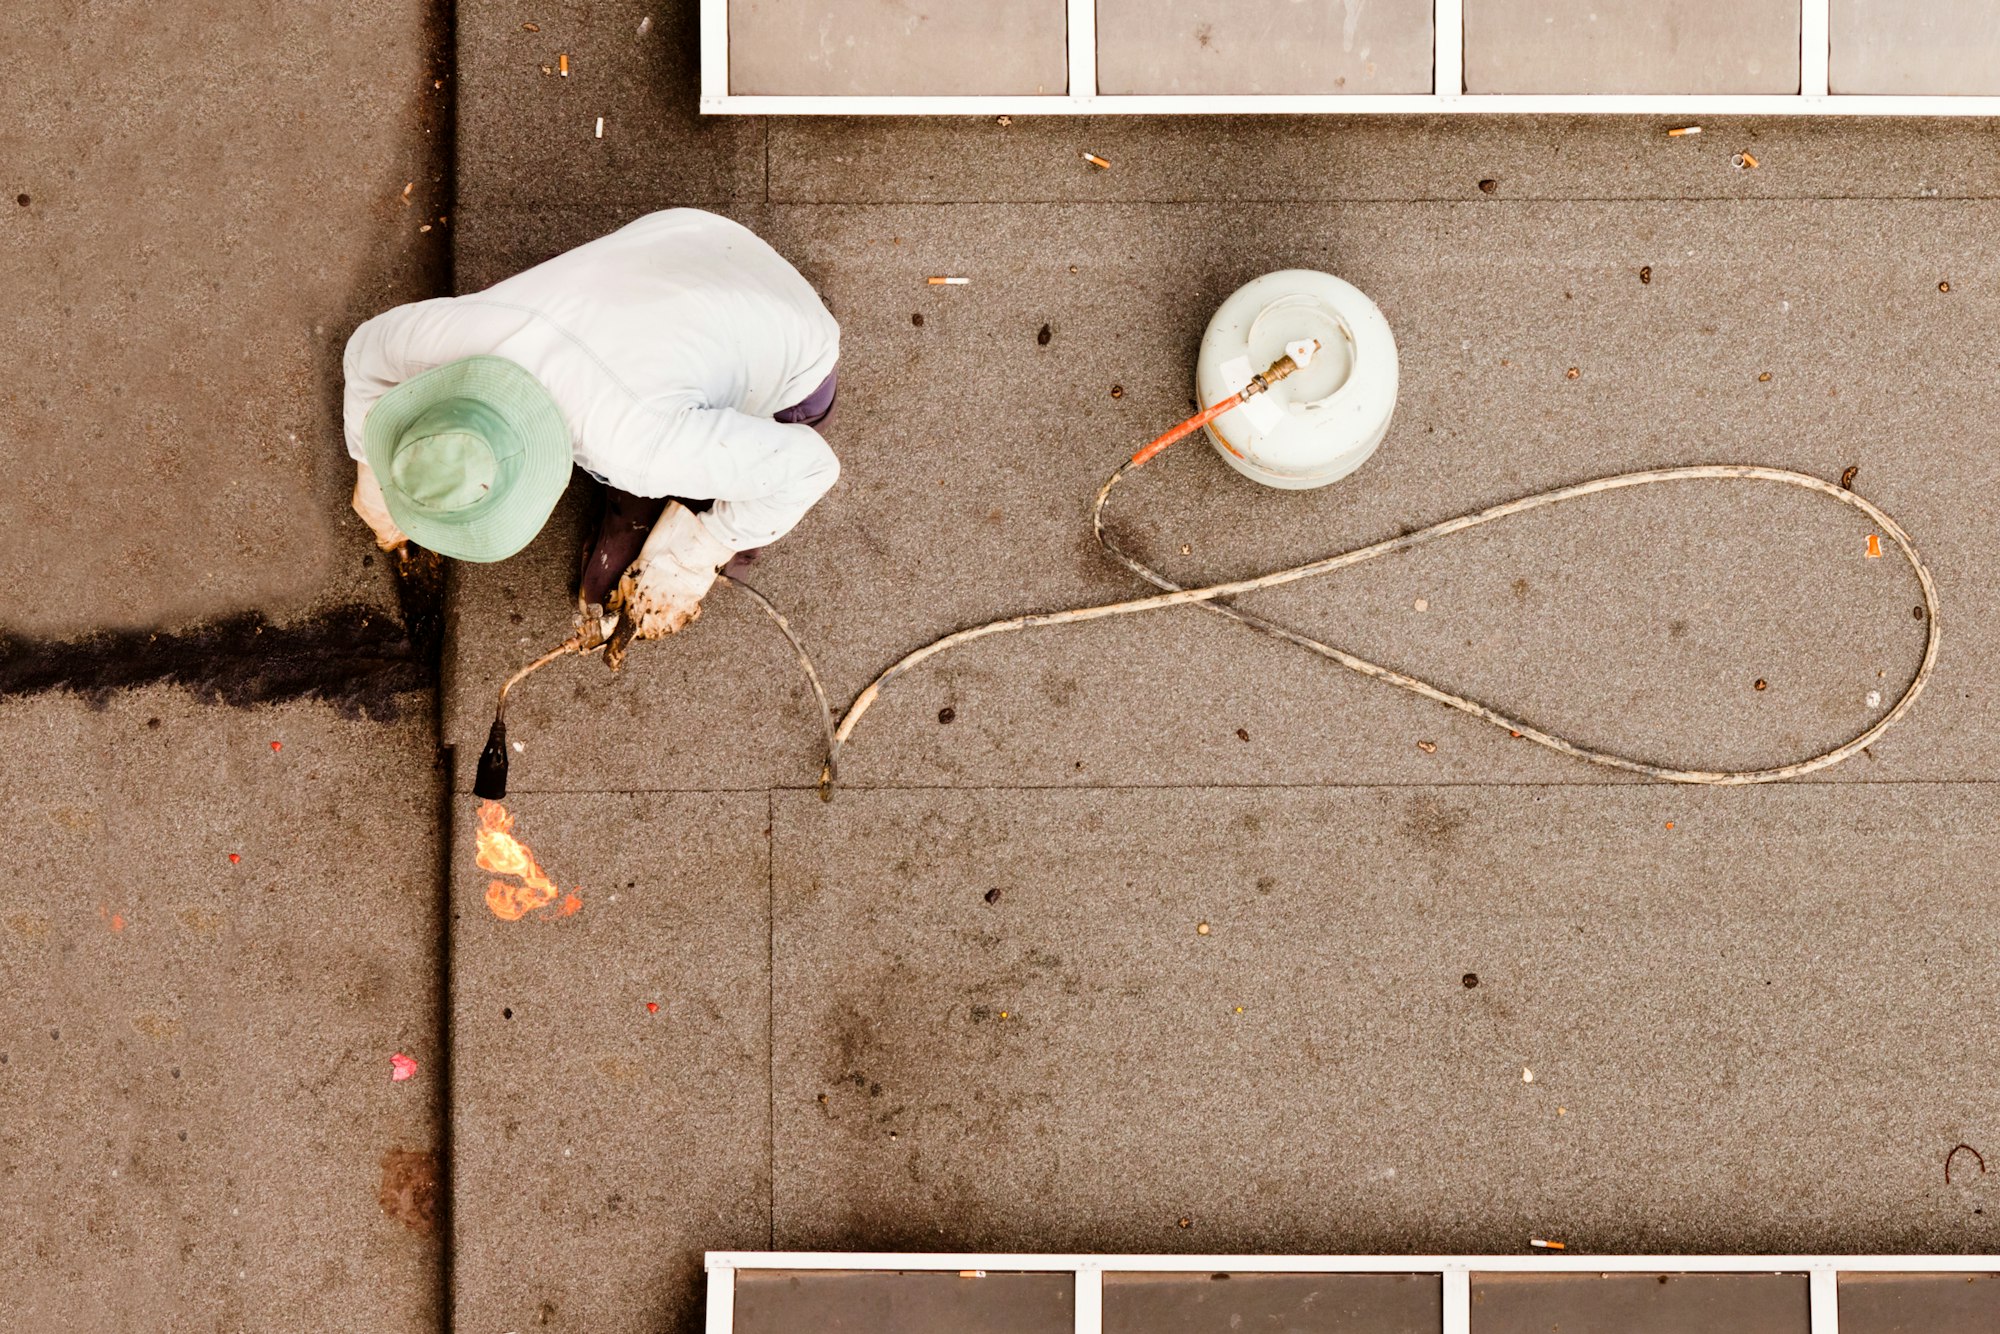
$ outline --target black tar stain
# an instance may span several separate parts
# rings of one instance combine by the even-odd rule
[[[61,691],[81,696],[95,709],[106,708],[114,692],[161,684],[180,686],[204,703],[243,707],[299,699],[324,700],[348,718],[392,721],[399,716],[400,695],[435,688],[440,664],[446,565],[437,554],[412,547],[396,560],[395,586],[403,622],[379,608],[357,604],[334,608],[295,624],[277,626],[255,611],[172,632],[127,631],[107,632],[67,641],[29,639],[0,634],[0,699]]]
[[[378,608],[354,606],[333,609],[297,625],[275,626],[255,612],[172,632],[116,631],[68,641],[34,640],[0,635],[0,699],[65,690],[103,709],[115,692],[159,684],[182,686],[200,701],[242,707],[296,699],[323,699],[349,717],[391,720],[398,716],[399,695],[431,687],[435,660],[419,651],[402,625]]]

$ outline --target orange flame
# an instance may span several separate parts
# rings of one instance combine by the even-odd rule
[[[477,836],[477,865],[484,871],[517,877],[524,882],[519,885],[496,879],[489,883],[485,900],[493,913],[502,920],[513,921],[556,900],[559,890],[539,865],[528,848],[512,836],[513,818],[502,804],[488,800],[480,806]]]

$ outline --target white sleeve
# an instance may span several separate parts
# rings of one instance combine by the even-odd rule
[[[733,409],[689,406],[680,409],[646,453],[618,467],[606,459],[606,480],[614,486],[642,495],[715,500],[714,507],[700,518],[710,535],[733,551],[763,546],[788,533],[839,478],[839,460],[814,428],[745,414]]]
[[[344,385],[343,413],[346,449],[353,460],[364,461],[363,428],[368,412],[387,391],[410,377],[459,358],[491,350],[492,339],[472,321],[455,317],[453,298],[440,298],[396,307],[363,323],[348,340],[343,357]]]

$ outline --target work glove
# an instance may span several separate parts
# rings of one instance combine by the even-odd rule
[[[714,583],[719,568],[736,553],[712,537],[696,515],[677,502],[670,503],[609,599],[607,610],[621,615],[635,626],[634,638],[651,639],[674,633],[699,617],[701,599]]]
[[[367,461],[357,462],[357,477],[352,496],[352,508],[374,532],[377,545],[383,552],[397,553],[406,549],[409,539],[396,525],[390,515],[378,480]]]
[[[593,647],[609,639],[617,623],[617,614],[600,604],[586,602],[583,594],[579,593],[576,606],[574,638],[585,648]],[[611,596],[615,599],[617,595],[615,588]]]

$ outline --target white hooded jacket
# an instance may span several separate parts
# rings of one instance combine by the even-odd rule
[[[348,453],[363,460],[362,429],[368,411],[393,385],[433,367],[479,353],[504,357],[526,368],[548,389],[569,423],[575,462],[605,482],[633,494],[715,500],[701,523],[714,540],[734,551],[763,545],[788,532],[837,480],[839,462],[812,427],[775,422],[772,415],[799,403],[824,381],[838,360],[838,327],[806,280],[771,247],[738,223],[697,209],[660,211],[478,293],[403,305],[361,324],[346,346],[344,418]]]

